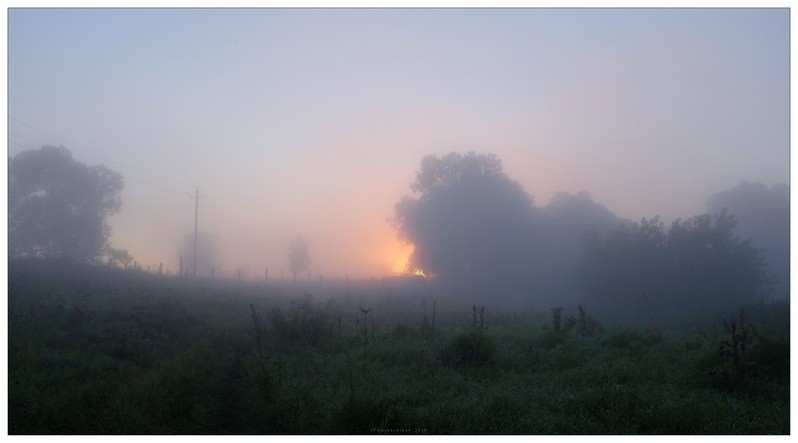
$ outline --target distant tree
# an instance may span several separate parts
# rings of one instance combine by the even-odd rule
[[[600,232],[616,228],[622,223],[631,224],[628,220],[621,219],[604,206],[594,201],[590,194],[584,191],[576,194],[560,192],[555,195],[543,209],[547,216],[553,219],[556,225],[570,231],[579,233],[597,228]],[[578,236],[574,239],[578,241]]]
[[[667,288],[663,285],[667,283],[667,273],[672,270],[664,260],[666,243],[663,223],[657,216],[652,219],[642,219],[640,223],[624,224],[604,235],[595,230],[583,235],[583,248],[584,254],[576,269],[577,282],[582,290],[584,303],[588,306],[588,310],[606,315],[629,318],[641,313],[644,307],[648,308],[648,303],[668,294]]]
[[[307,272],[312,262],[311,263],[307,242],[301,237],[297,237],[292,241],[289,256],[289,268],[293,275],[293,280],[296,284],[297,273],[302,272]]]
[[[733,306],[738,307],[752,302],[768,291],[769,280],[766,271],[766,263],[762,252],[753,246],[751,239],[741,240],[733,234],[736,223],[735,217],[724,210],[719,214],[712,216],[705,214],[693,217],[683,222],[679,220],[674,221],[668,235],[668,243],[671,263],[679,277],[672,282],[673,292],[681,295],[683,304],[690,302],[711,308],[722,306]]]
[[[559,192],[541,210],[541,216],[534,222],[539,233],[535,246],[536,256],[535,266],[541,270],[537,283],[538,298],[548,306],[564,306],[568,309],[575,309],[573,294],[577,289],[573,277],[573,270],[582,255],[581,238],[594,230],[598,233],[604,235],[624,224],[631,225],[631,221],[625,220],[617,216],[604,206],[598,203],[586,192],[574,194]]]
[[[124,268],[127,268],[133,260],[132,256],[127,250],[115,248],[108,246],[105,252],[106,262],[108,266],[115,267],[120,266]]]
[[[211,276],[215,271],[218,275],[222,270],[222,264],[221,257],[218,245],[218,237],[209,233],[199,232],[197,235],[197,270],[196,274],[199,276]],[[189,271],[190,274],[193,266],[194,248],[194,233],[185,235],[182,247],[178,251],[178,257],[182,257],[183,267],[183,272]]]
[[[496,297],[528,292],[534,251],[532,223],[532,214],[535,210],[531,197],[502,171],[501,161],[494,154],[451,153],[439,158],[433,155],[424,157],[411,188],[416,196],[405,196],[395,207],[394,216],[388,220],[398,232],[399,239],[414,246],[408,265],[408,271],[421,271],[426,275],[434,275],[464,291],[489,293]]]
[[[83,262],[98,263],[106,250],[111,229],[106,221],[109,216],[119,211],[121,204],[120,193],[124,186],[122,175],[101,165],[88,166],[74,160],[69,150],[63,147],[45,146],[38,150],[22,152],[9,160],[9,253],[12,258],[24,257],[43,258],[64,258]]]
[[[584,254],[576,269],[576,276],[585,301],[592,311],[619,318],[643,320],[653,317],[717,314],[719,310],[744,306],[755,301],[765,288],[768,282],[761,253],[750,245],[750,240],[741,240],[733,235],[734,217],[724,211],[716,215],[704,214],[683,221],[676,219],[666,235],[662,221],[658,217],[628,226],[624,225],[604,236],[594,231],[583,238]]]
[[[707,201],[707,209],[711,212],[719,212],[725,209],[736,217],[737,224],[735,231],[740,237],[752,239],[752,246],[763,249],[769,271],[776,279],[772,296],[783,299],[789,297],[790,279],[790,197],[789,185],[783,183],[768,187],[761,183],[750,183],[742,180],[736,187],[710,196]]]

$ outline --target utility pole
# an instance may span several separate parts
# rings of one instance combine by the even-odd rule
[[[197,241],[198,229],[197,231],[198,223],[198,203],[200,198],[205,198],[199,196],[199,192],[197,187],[196,191],[195,196],[189,198],[195,199],[195,229],[194,236],[193,259],[193,276],[196,277],[197,267]]]

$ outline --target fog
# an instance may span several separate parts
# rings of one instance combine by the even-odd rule
[[[200,233],[216,242],[219,275],[243,269],[248,278],[261,278],[266,267],[271,278],[289,278],[291,243],[299,236],[307,242],[312,276],[367,278],[396,275],[405,271],[414,249],[389,222],[402,198],[420,198],[411,188],[426,155],[442,158],[450,153],[496,154],[503,175],[528,196],[531,214],[555,231],[531,232],[547,252],[529,258],[541,272],[535,287],[547,297],[573,297],[576,290],[559,285],[579,256],[579,235],[597,225],[603,232],[659,215],[667,228],[675,220],[723,209],[708,205],[708,197],[735,188],[742,180],[768,187],[789,183],[789,11],[785,9],[687,10],[299,10],[196,10],[10,9],[8,24],[8,158],[47,145],[66,147],[77,162],[104,166],[124,176],[120,210],[108,219],[111,246],[128,251],[143,267],[160,265],[174,274],[194,228],[196,208]],[[517,280],[505,292],[522,296],[524,281]],[[520,245],[509,238],[495,243],[502,250]],[[475,240],[486,244],[496,239],[479,230]],[[472,197],[483,204],[497,201],[475,191]],[[764,248],[774,243],[768,239],[754,240]],[[454,227],[464,226],[449,212]]]
[[[438,435],[790,434],[790,9],[28,9],[8,7],[8,38],[7,193],[7,388],[9,434],[208,435]]]

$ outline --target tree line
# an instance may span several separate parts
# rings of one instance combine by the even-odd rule
[[[598,313],[632,320],[636,317],[661,318],[747,305],[769,295],[784,298],[789,295],[788,252],[789,201],[786,185],[767,186],[742,182],[735,188],[709,197],[708,212],[673,222],[667,231],[659,216],[644,218],[638,223],[618,217],[586,193],[574,194],[560,193],[545,206],[535,206],[533,197],[503,172],[500,160],[495,155],[470,152],[424,157],[411,188],[414,194],[400,199],[390,220],[402,241],[415,247],[408,264],[408,272],[420,271],[437,279],[439,288],[456,296],[516,307],[530,306],[543,310],[551,306],[581,304]],[[745,226],[739,230],[734,213],[746,213]],[[758,224],[748,222],[757,218],[770,221]]]
[[[122,204],[121,193],[124,188],[123,175],[102,165],[89,166],[74,160],[69,149],[62,146],[44,146],[39,149],[23,151],[9,160],[9,243],[8,254],[10,259],[67,260],[95,265],[101,264],[113,267],[132,267],[135,262],[133,255],[125,249],[113,247],[110,242],[111,227],[108,223],[109,217],[119,212]],[[200,232],[197,241],[197,274],[207,276],[222,272],[221,255],[217,236]],[[294,276],[308,271],[311,261],[307,244],[300,236],[291,241],[288,266]],[[182,271],[187,270],[193,260],[195,245],[193,235],[187,235],[175,255],[183,265]]]
[[[470,152],[424,157],[411,187],[413,194],[400,199],[389,221],[402,241],[414,247],[406,272],[422,271],[440,291],[456,297],[500,305],[546,309],[556,305],[583,304],[594,311],[631,316],[666,315],[746,304],[768,295],[784,299],[789,297],[789,189],[787,185],[768,187],[759,183],[741,182],[737,187],[709,196],[706,213],[673,222],[667,230],[658,215],[635,222],[618,217],[584,192],[577,194],[560,193],[544,206],[537,206],[531,195],[504,173],[500,159],[496,155]],[[67,148],[46,146],[34,151],[24,151],[9,160],[9,258],[62,258],[94,264],[124,264],[133,259],[127,251],[111,247],[108,217],[120,211],[123,176],[103,166],[86,166],[74,160]],[[306,241],[298,237],[291,243],[289,260],[292,277],[308,271],[311,262]],[[221,266],[215,238],[200,238],[205,255],[198,257],[198,266]],[[187,256],[193,253],[193,243],[187,240],[178,253]]]

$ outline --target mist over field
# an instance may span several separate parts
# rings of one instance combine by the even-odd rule
[[[789,433],[790,176],[789,111],[790,9],[8,9],[8,160],[9,432],[20,434],[407,434],[624,434]]]

